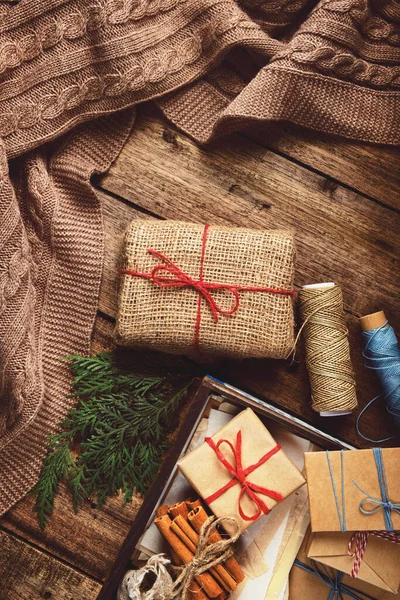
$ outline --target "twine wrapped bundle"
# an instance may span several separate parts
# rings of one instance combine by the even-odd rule
[[[220,226],[208,226],[171,221],[137,221],[131,223],[126,233],[116,333],[117,342],[122,345],[149,347],[171,353],[222,355],[238,358],[255,357],[284,358],[293,346],[293,314],[294,242],[292,233],[285,231],[260,231]]]
[[[227,597],[212,578],[208,572],[233,557],[235,543],[240,535],[240,526],[236,519],[229,517],[217,519],[209,517],[202,523],[199,533],[195,552],[184,566],[176,567],[172,569],[178,576],[173,580],[167,569],[170,562],[164,554],[154,555],[143,568],[136,571],[128,571],[121,582],[118,592],[118,600],[172,600],[176,598],[183,600],[193,599],[193,597],[202,598]],[[235,526],[235,532],[226,538],[222,538],[217,531],[218,525],[222,525],[227,522]],[[205,595],[208,580],[204,578],[206,574],[215,585],[216,594]],[[155,577],[149,590],[143,590],[146,576],[151,573]],[[164,535],[163,527],[160,532]]]

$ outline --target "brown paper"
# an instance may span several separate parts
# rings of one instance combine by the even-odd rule
[[[344,506],[347,531],[374,530],[385,530],[384,513],[383,509],[369,515],[363,514],[360,510],[360,503],[366,498],[366,494],[361,491],[354,485],[353,481],[363,490],[372,496],[381,499],[381,495],[376,465],[372,449],[365,450],[343,451],[344,473]],[[338,514],[329,468],[326,452],[305,453],[306,476],[308,485],[310,506],[311,526],[313,532],[332,531],[341,531],[340,520]],[[400,478],[399,474],[400,454],[400,448],[383,448],[382,452],[390,500],[394,503],[400,502]],[[333,476],[336,488],[339,505],[342,511],[342,475],[340,451],[329,452]],[[400,529],[400,515],[393,510],[391,514],[394,530]],[[369,510],[378,506],[369,502],[363,506]]]
[[[397,593],[400,582],[400,545],[378,537],[371,534],[368,539],[366,550],[356,579],[365,581],[390,592]],[[330,533],[318,533],[312,534],[308,553],[308,557],[341,571],[350,574],[354,564],[354,559],[348,553],[348,545],[353,533],[346,533],[332,532]]]
[[[295,565],[292,566],[289,581],[289,600],[327,600],[330,591],[330,587],[316,576],[303,570]],[[349,575],[345,575],[342,582],[360,594],[360,598],[363,598],[362,593],[367,594],[376,600],[399,600],[399,596],[390,592],[385,591],[358,579],[351,579]],[[309,531],[305,538],[298,554],[296,558],[310,567],[310,562],[307,556],[307,550],[310,542]],[[334,576],[335,570],[329,567],[326,567],[331,577]],[[349,596],[346,594],[342,594],[343,600],[348,600]]]
[[[239,429],[242,433],[242,463],[245,468],[258,462],[260,458],[275,446],[276,442],[260,420],[251,409],[246,409],[240,413],[212,437],[215,444],[221,439],[226,439],[236,446],[236,437]],[[231,480],[232,476],[218,459],[215,453],[208,444],[204,443],[191,453],[185,456],[177,465],[199,495],[205,499],[216,492]],[[248,475],[247,479],[253,483],[280,493],[285,498],[305,483],[305,479],[299,470],[281,449],[275,455]],[[209,505],[216,517],[233,516],[240,522],[242,529],[246,528],[254,521],[246,521],[240,517],[238,509],[239,494],[241,487],[238,482]],[[257,508],[247,494],[243,494],[241,502],[242,509],[246,515],[251,516],[257,512]],[[220,449],[230,464],[235,465],[234,456],[227,444],[223,444]],[[278,502],[260,493],[260,497],[271,510]]]

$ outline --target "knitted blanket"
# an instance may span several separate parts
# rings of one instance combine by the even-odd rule
[[[44,452],[45,436],[52,432],[71,404],[68,367],[58,359],[72,353],[88,354],[97,306],[103,259],[103,234],[101,205],[89,182],[92,173],[105,171],[116,157],[130,131],[134,118],[133,105],[154,98],[169,119],[201,143],[254,123],[284,120],[323,131],[372,142],[400,144],[400,4],[394,0],[244,0],[0,0],[0,457],[0,514],[23,496],[37,480]]]

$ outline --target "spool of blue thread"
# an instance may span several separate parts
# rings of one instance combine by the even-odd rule
[[[390,415],[396,427],[400,433],[400,349],[394,329],[389,324],[383,311],[379,311],[370,315],[364,316],[359,319],[365,344],[363,352],[366,367],[375,371],[380,381],[382,388],[382,393],[371,400],[363,409],[357,419],[357,431],[363,438],[371,442],[380,443],[390,440],[397,436],[393,436],[380,440],[375,440],[368,438],[361,433],[359,429],[359,421],[365,411],[379,398],[384,398],[386,405],[386,410]]]

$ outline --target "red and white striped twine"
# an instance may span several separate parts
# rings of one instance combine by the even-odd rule
[[[393,532],[377,531],[361,531],[353,533],[348,545],[348,554],[350,557],[354,557],[354,562],[352,570],[350,574],[350,578],[356,578],[359,572],[366,548],[369,536],[371,534],[381,538],[392,542],[393,543],[400,544],[400,535]],[[354,551],[353,548],[354,543],[355,544]]]

